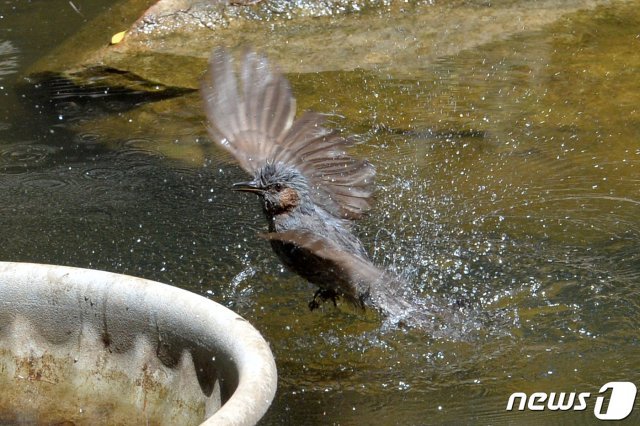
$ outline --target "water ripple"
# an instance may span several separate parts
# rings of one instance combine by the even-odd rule
[[[27,142],[20,142],[3,145],[0,145],[0,168],[3,172],[12,174],[21,173],[28,170],[30,167],[42,164],[47,162],[53,154],[57,153],[61,149],[58,148],[26,141]]]
[[[102,142],[102,136],[96,133],[81,133],[75,136],[74,141],[80,145],[85,146],[89,146],[100,145]]]
[[[154,141],[142,138],[136,138],[125,141],[121,145],[121,149],[115,152],[118,162],[124,162],[128,163],[134,167],[143,167],[149,164],[153,161],[159,160],[163,160],[165,157],[160,151],[156,149]]]
[[[56,189],[60,189],[67,186],[76,184],[75,180],[63,175],[55,176],[48,172],[44,172],[40,173],[34,173],[24,174],[19,183],[21,187],[41,190],[45,189],[49,190]]]
[[[0,41],[0,82],[3,78],[3,76],[15,73],[18,65],[17,56],[18,50],[14,47],[10,41]]]
[[[83,171],[83,175],[85,178],[97,180],[106,180],[119,179],[125,177],[126,171],[118,168],[104,167],[88,167]]]

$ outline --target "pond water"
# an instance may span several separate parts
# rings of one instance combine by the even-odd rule
[[[577,423],[594,422],[595,399],[602,384],[614,381],[640,382],[640,243],[640,2],[616,2],[568,15],[535,31],[525,31],[436,58],[399,76],[382,71],[324,72],[289,76],[302,107],[332,113],[331,124],[363,139],[354,154],[369,158],[377,169],[377,205],[357,229],[376,262],[406,277],[416,294],[434,295],[450,303],[463,300],[466,306],[441,336],[389,326],[374,315],[328,305],[312,313],[306,308],[314,288],[281,268],[267,243],[255,237],[266,227],[256,200],[230,191],[231,184],[247,176],[207,141],[197,94],[185,95],[170,105],[181,113],[168,115],[142,98],[48,99],[25,86],[21,72],[112,2],[29,2],[8,0],[0,3],[0,231],[0,259],[60,264],[126,273],[183,287],[230,307],[249,320],[271,344],[279,370],[279,391],[262,424],[306,424]],[[585,411],[505,411],[511,392],[591,392]],[[627,422],[640,423],[638,402]]]

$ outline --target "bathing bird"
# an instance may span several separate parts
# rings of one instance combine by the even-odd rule
[[[245,52],[237,71],[232,56],[225,49],[216,48],[210,57],[208,69],[200,85],[210,138],[231,153],[240,166],[251,176],[251,180],[234,184],[232,190],[257,194],[268,225],[268,232],[260,235],[270,242],[272,249],[286,268],[316,285],[318,289],[308,305],[312,311],[326,301],[344,300],[359,308],[373,306],[387,315],[398,315],[414,307],[397,294],[403,283],[399,278],[376,267],[371,261],[362,243],[353,232],[354,221],[361,218],[372,207],[375,169],[368,161],[355,158],[345,151],[356,141],[324,126],[326,115],[315,112],[305,112],[296,118],[296,103],[288,80],[269,63],[266,57],[250,50]]]

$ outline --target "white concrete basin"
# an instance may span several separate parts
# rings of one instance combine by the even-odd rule
[[[143,279],[100,271],[48,265],[0,262],[0,423],[49,424],[157,424],[254,425],[267,410],[275,394],[277,378],[274,359],[267,343],[247,321],[223,306],[185,290]]]

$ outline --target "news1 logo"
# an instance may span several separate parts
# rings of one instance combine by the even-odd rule
[[[546,409],[553,411],[566,411],[570,410],[581,411],[587,409],[591,394],[587,392],[573,392],[567,393],[563,392],[557,393],[535,392],[529,395],[523,392],[514,392],[509,398],[506,410],[511,412],[516,406],[519,411],[527,409],[533,411],[542,411]],[[633,411],[637,390],[636,386],[630,382],[609,382],[601,387],[595,402],[594,415],[601,420],[623,420]],[[607,405],[605,405],[606,398],[605,394],[611,390]]]

